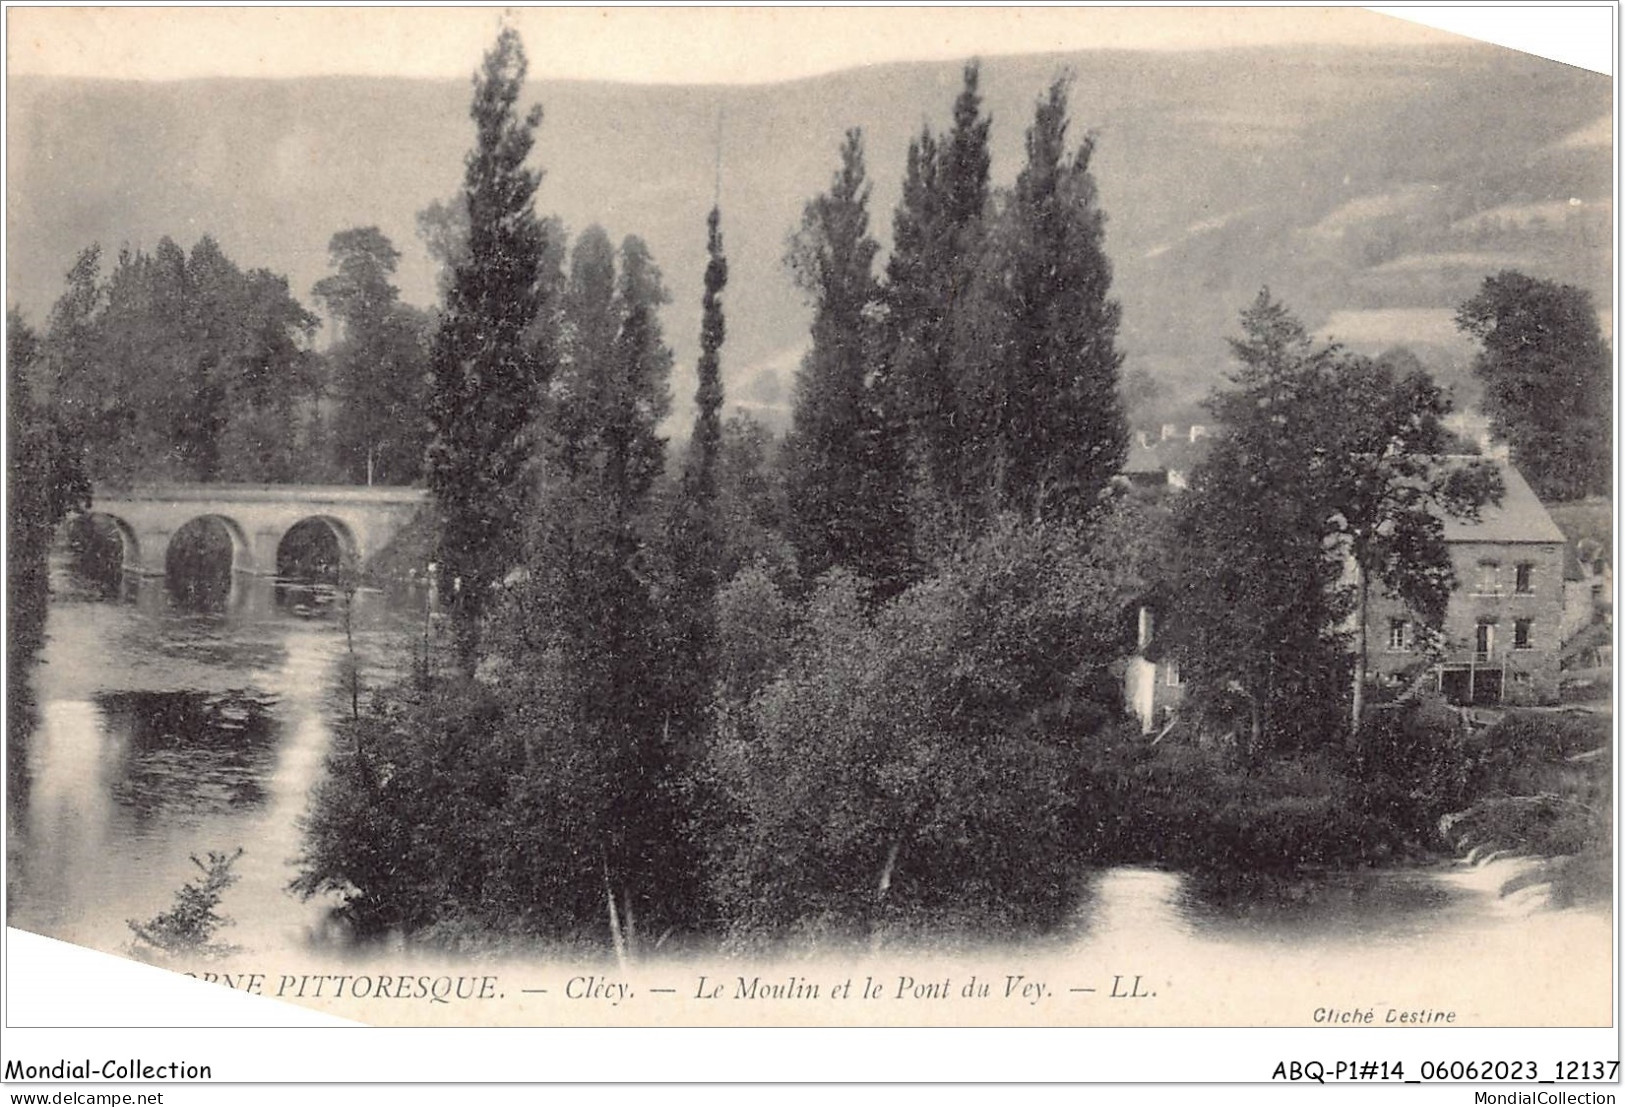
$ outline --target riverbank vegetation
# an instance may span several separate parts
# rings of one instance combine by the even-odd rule
[[[1613,753],[1611,720],[1583,713],[1514,711],[1477,736],[1471,744],[1466,806],[1446,817],[1444,832],[1455,848],[1484,856],[1498,853],[1536,857],[1539,863],[1517,877],[1507,891],[1534,884],[1549,884],[1551,901],[1561,906],[1609,902],[1613,888]]]
[[[1441,511],[1469,517],[1499,494],[1491,472],[1470,466],[1437,480],[1425,460],[1443,447],[1448,398],[1405,360],[1369,361],[1317,343],[1267,294],[1244,315],[1236,378],[1213,406],[1234,429],[1183,496],[1146,495],[1115,479],[1128,446],[1118,387],[1117,317],[1087,139],[1070,140],[1066,82],[1039,98],[1014,186],[993,187],[975,65],[967,68],[948,133],[924,131],[910,146],[890,257],[877,275],[863,134],[847,133],[828,190],[808,203],[785,259],[813,314],[790,433],[780,445],[748,421],[721,422],[726,259],[721,211],[710,212],[697,422],[685,452],[668,462],[659,423],[670,404],[660,274],[640,241],[587,229],[566,249],[558,223],[533,216],[534,173],[498,189],[541,119],[517,108],[523,49],[505,32],[480,72],[465,207],[471,243],[523,232],[526,249],[447,271],[452,311],[434,348],[436,541],[458,647],[346,725],[310,814],[299,891],[336,894],[356,929],[454,945],[517,937],[629,956],[720,937],[731,944],[884,942],[960,929],[1011,936],[1061,925],[1090,868],[1127,862],[1176,867],[1214,885],[1437,856],[1478,842],[1583,855],[1597,843],[1578,811],[1608,810],[1588,772],[1550,762],[1549,720],[1510,716],[1487,735],[1427,697],[1360,706],[1348,697],[1359,651],[1345,629],[1366,594],[1343,575],[1352,555],[1365,579],[1438,618],[1453,582],[1438,530]],[[1123,718],[1120,687],[1140,605],[1173,599],[1165,649],[1187,663],[1189,712],[1154,742]],[[508,347],[463,357],[456,344],[476,309],[500,320]],[[1578,790],[1577,807],[1539,816],[1546,795]]]
[[[42,355],[40,338],[15,311],[8,312],[6,340],[6,419],[7,549],[5,622],[8,675],[5,712],[7,825],[14,830],[30,795],[29,742],[39,720],[31,671],[43,643],[49,602],[50,550],[59,525],[71,514],[88,506],[91,491],[74,434],[58,410],[37,401],[29,385]]]

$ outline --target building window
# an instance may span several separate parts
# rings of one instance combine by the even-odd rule
[[[1532,580],[1534,567],[1533,563],[1521,562],[1516,565],[1515,591],[1519,594],[1529,594],[1533,592]]]
[[[1410,633],[1410,624],[1407,620],[1394,618],[1389,621],[1388,649],[1392,652],[1401,652],[1409,650],[1411,646]]]
[[[1532,633],[1533,619],[1517,619],[1514,625],[1514,649],[1525,650],[1532,648]]]
[[[1489,623],[1480,623],[1476,625],[1475,646],[1475,652],[1485,658],[1489,657],[1493,653],[1494,643],[1494,625]]]
[[[1165,685],[1169,687],[1176,687],[1181,685],[1182,681],[1178,660],[1169,659],[1164,662],[1164,677]]]
[[[1477,568],[1477,573],[1474,584],[1474,593],[1480,595],[1495,595],[1499,593],[1498,571],[1499,567],[1498,562],[1485,560],[1478,563]]]

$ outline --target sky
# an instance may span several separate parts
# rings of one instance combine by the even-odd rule
[[[754,83],[811,76],[869,63],[1087,49],[1201,49],[1289,43],[1427,43],[1448,37],[1413,20],[1426,20],[1552,57],[1611,72],[1611,11],[1605,4],[1566,8],[1389,8],[1405,20],[1354,7],[1020,7],[873,8],[755,7],[509,9],[509,16],[524,36],[534,79],[608,79],[652,83]],[[367,75],[458,78],[469,75],[469,60],[490,44],[504,9],[249,7],[211,8],[9,8],[7,50],[9,73],[153,79]]]

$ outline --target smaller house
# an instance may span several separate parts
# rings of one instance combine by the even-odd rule
[[[1156,438],[1146,431],[1138,431],[1133,435],[1122,474],[1133,487],[1182,490],[1188,487],[1190,473],[1206,455],[1210,447],[1208,427],[1195,423],[1182,432],[1172,424],[1165,424]]]
[[[1563,641],[1566,645],[1593,626],[1612,627],[1612,542],[1613,504],[1606,498],[1592,497],[1587,499],[1551,506],[1548,511],[1566,539]]]
[[[1177,660],[1172,658],[1152,659],[1156,617],[1154,608],[1143,604],[1138,611],[1137,645],[1134,655],[1127,660],[1124,677],[1124,701],[1130,712],[1139,720],[1142,733],[1160,731],[1172,722],[1184,698],[1185,693]]]

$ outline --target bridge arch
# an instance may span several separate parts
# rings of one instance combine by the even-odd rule
[[[278,577],[335,577],[341,569],[355,569],[360,564],[360,547],[355,532],[347,522],[333,515],[315,514],[298,520],[285,530],[277,543],[271,567]]]
[[[241,524],[229,515],[204,514],[195,516],[178,526],[169,538],[169,544],[164,551],[164,576],[171,577],[178,572],[186,572],[188,567],[181,563],[193,557],[193,548],[204,558],[219,552],[218,541],[210,541],[209,534],[224,535],[231,545],[231,572],[255,572],[254,547]],[[196,544],[189,550],[189,543]],[[210,546],[217,546],[211,552]]]
[[[127,567],[138,568],[141,563],[141,548],[139,539],[133,526],[121,516],[105,511],[90,511],[83,516],[87,521],[105,520],[119,539],[122,546],[122,564]]]
[[[127,520],[112,512],[93,510],[73,515],[64,524],[62,532],[70,557],[73,570],[86,583],[93,584],[107,595],[117,595],[127,574],[140,573],[142,552],[140,541],[135,530]]]

